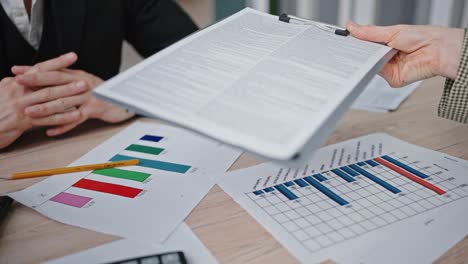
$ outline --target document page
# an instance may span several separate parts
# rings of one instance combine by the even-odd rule
[[[375,76],[372,80],[353,104],[352,108],[366,110],[374,112],[387,112],[396,110],[406,98],[408,98],[421,83],[421,81],[413,83],[403,87],[399,88],[392,88],[383,78],[379,76]]]
[[[278,17],[246,9],[183,40],[151,57],[96,89],[96,95],[126,106],[141,113],[162,118],[231,144],[242,147],[265,156],[280,159],[288,159],[298,152],[346,99],[364,77],[391,49],[379,44],[357,40],[351,36],[343,37],[322,29],[314,24],[302,25],[280,22]]]
[[[227,173],[219,179],[217,184],[248,212],[302,263],[317,263],[330,259],[339,263],[431,263],[468,233],[468,176],[466,172],[468,161],[410,144],[385,134],[372,134],[320,148],[305,165],[290,167],[275,163],[267,163]]]
[[[162,125],[136,122],[100,145],[70,165],[74,166],[104,162],[139,159],[138,165],[73,173],[57,176],[53,176],[23,190],[8,194],[15,200],[56,221],[88,229],[144,242],[161,243],[165,241],[213,186],[216,175],[227,170],[242,152],[178,128]]]
[[[188,263],[195,264],[214,264],[218,262],[205,246],[192,231],[186,223],[182,223],[163,244],[156,244],[129,239],[123,239],[105,244],[97,247],[50,261],[45,264],[71,264],[94,263],[109,263],[129,259],[175,251],[182,251]]]

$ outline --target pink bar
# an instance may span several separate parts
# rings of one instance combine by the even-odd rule
[[[77,195],[68,193],[62,192],[50,199],[52,201],[56,202],[75,207],[80,208],[81,208],[85,205],[90,201],[93,199],[91,198]]]

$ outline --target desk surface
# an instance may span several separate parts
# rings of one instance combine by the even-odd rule
[[[446,153],[464,159],[468,159],[468,126],[436,117],[437,107],[443,83],[442,78],[435,78],[424,82],[420,88],[405,102],[398,111],[391,113],[373,113],[362,111],[351,111],[345,115],[326,143],[329,144],[375,132],[385,132],[414,144]],[[216,185],[189,216],[186,221],[192,229],[221,263],[293,263],[297,261],[261,226],[245,211]],[[22,205],[15,203],[11,213],[0,230],[0,263],[35,263],[66,255],[99,245],[118,238],[62,224],[49,219]],[[117,125],[109,125],[93,121],[85,124],[75,131],[65,136],[57,138],[47,138],[41,129],[27,133],[8,149],[0,152],[0,175],[8,175],[13,172],[31,170],[47,167],[60,167],[65,166],[128,125],[133,121]],[[468,237],[466,237],[438,259],[436,263],[465,263],[468,259]],[[0,193],[20,190],[43,179],[40,178],[14,181],[0,181]],[[261,163],[254,157],[244,153],[230,169],[233,170]]]

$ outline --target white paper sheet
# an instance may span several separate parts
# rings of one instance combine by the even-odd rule
[[[133,175],[128,179],[105,176],[95,172],[86,172],[55,176],[49,178],[22,191],[9,194],[16,200],[57,221],[119,236],[158,243],[163,242],[191,211],[214,184],[213,176],[227,170],[240,154],[239,151],[181,129],[167,126],[144,123],[136,123],[106,141],[76,161],[72,165],[99,163],[107,161],[120,154],[124,159],[138,158],[141,163],[137,166],[123,167],[115,169],[121,172],[139,173],[139,180]],[[163,149],[159,154],[149,154],[127,149],[134,145],[150,147],[154,150]],[[148,162],[156,162],[157,167],[145,167]],[[140,139],[146,135],[156,136],[152,138]],[[99,191],[92,190],[97,186],[101,186]]]
[[[387,112],[396,110],[407,97],[412,94],[417,87],[422,83],[420,82],[416,82],[401,88],[392,88],[381,76],[376,76],[366,87],[359,97],[356,100],[353,104],[352,108],[366,110],[374,112]]]
[[[437,152],[418,147],[384,134],[374,134],[321,148],[307,164],[299,168],[287,168],[268,163],[225,174],[220,180],[220,186],[268,230],[295,256],[303,263],[315,263],[329,258],[342,263],[426,263],[438,257],[468,233],[466,222],[468,218],[468,177],[465,166],[468,162]],[[386,161],[389,157],[410,167],[401,170],[402,166]],[[396,168],[400,167],[400,173],[375,161],[386,162]],[[412,171],[413,179],[403,176],[411,168],[417,171]],[[326,196],[327,190],[333,192],[330,196]],[[417,183],[418,179],[424,184],[432,186],[427,186]],[[301,188],[300,183],[308,184]],[[253,193],[258,190],[264,193]],[[360,174],[352,176],[352,172]]]
[[[351,36],[344,37],[322,29],[313,24],[303,25],[281,22],[274,16],[249,9],[245,9],[230,17],[182,40],[98,87],[95,91],[96,95],[136,110],[141,113],[171,121],[227,143],[232,144],[274,159],[287,160],[299,153],[315,134],[314,144],[319,146],[330,128],[347,109],[364,86],[358,84],[376,71],[376,67],[392,49],[386,46],[357,39]]]
[[[46,262],[46,264],[80,264],[84,263],[91,264],[106,263],[124,260],[130,258],[134,258],[174,251],[183,251],[188,263],[193,264],[211,264],[218,263],[209,251],[185,223],[182,223],[174,232],[165,243],[161,245],[142,242],[137,240],[128,239],[124,239],[110,243],[74,254]]]

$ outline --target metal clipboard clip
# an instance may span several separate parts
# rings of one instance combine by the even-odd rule
[[[286,23],[290,23],[306,25],[313,25],[322,30],[333,33],[337,35],[344,36],[348,36],[350,33],[347,29],[323,23],[315,22],[304,19],[283,13],[279,16],[279,20]]]

